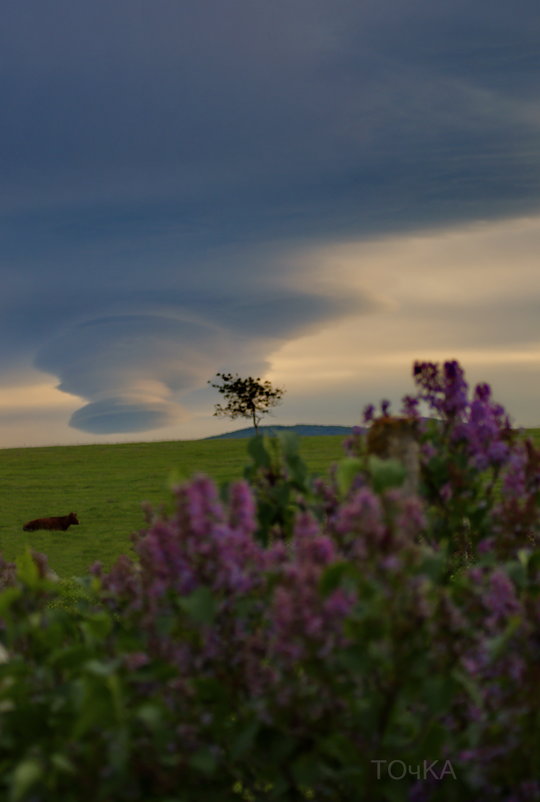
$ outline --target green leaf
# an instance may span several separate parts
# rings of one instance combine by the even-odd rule
[[[71,646],[67,646],[50,652],[47,659],[48,665],[57,669],[73,669],[87,661],[89,654],[89,647],[84,645],[76,644]]]
[[[425,675],[422,681],[422,696],[428,705],[431,713],[445,712],[448,708],[455,697],[459,688],[456,678],[450,674],[433,674],[429,675]]]
[[[17,572],[17,576],[20,581],[32,588],[40,584],[39,569],[32,557],[31,551],[29,547],[27,547],[24,553],[16,558]]]
[[[252,458],[256,467],[263,467],[267,468],[271,466],[271,456],[266,447],[267,443],[266,438],[259,436],[255,436],[249,439],[247,449],[248,453]]]
[[[188,596],[179,599],[179,606],[190,616],[194,623],[205,626],[213,624],[217,610],[217,603],[210,589],[204,586],[198,588]]]
[[[288,759],[297,746],[298,739],[283,732],[279,732],[269,727],[263,727],[259,732],[257,738],[257,743],[260,750],[268,756],[268,767],[277,767],[284,761]]]
[[[342,495],[346,495],[349,491],[355,478],[363,471],[364,465],[364,460],[354,457],[348,457],[341,460],[337,466],[336,479],[339,490]]]
[[[9,613],[9,608],[12,606],[13,602],[20,598],[23,593],[23,589],[19,587],[6,587],[0,594],[0,616],[4,616]]]
[[[97,660],[90,660],[85,665],[86,672],[96,677],[104,678],[108,677],[114,673],[117,667],[117,662],[115,661],[106,662]]]
[[[331,564],[325,568],[319,580],[319,590],[323,597],[327,596],[339,587],[347,587],[351,589],[355,587],[357,579],[359,578],[359,569],[352,562],[340,561]]]
[[[163,711],[157,704],[149,703],[145,703],[138,708],[136,715],[136,717],[140,720],[151,730],[155,731],[160,727],[164,719]]]
[[[507,649],[510,640],[522,622],[520,616],[515,615],[509,618],[508,624],[502,633],[490,639],[487,643],[487,648],[490,655],[493,660],[498,660]]]
[[[192,684],[197,693],[198,700],[202,703],[204,707],[217,706],[228,708],[229,703],[229,699],[226,688],[223,683],[212,677],[197,676],[192,679]]]
[[[77,740],[94,728],[109,728],[113,722],[113,717],[111,713],[111,693],[104,682],[98,682],[96,677],[89,676],[80,685],[78,690],[80,698],[78,705],[77,717],[73,723],[72,739]]]
[[[234,760],[236,760],[243,756],[249,751],[253,744],[260,727],[260,723],[258,720],[254,720],[242,728],[232,740],[231,745],[231,754]]]
[[[348,763],[354,764],[358,757],[358,748],[348,737],[340,733],[334,733],[318,740],[318,747],[324,754],[329,756],[340,765],[344,765]]]
[[[112,674],[107,677],[106,683],[109,689],[111,696],[116,719],[119,723],[125,721],[125,714],[126,708],[122,686],[119,676],[116,674]]]
[[[371,476],[374,490],[379,493],[389,488],[401,486],[406,478],[406,469],[402,462],[396,459],[382,459],[374,455],[370,455],[368,461]]]
[[[105,611],[101,611],[93,615],[88,616],[81,627],[89,642],[101,641],[109,635],[113,627],[111,616]]]
[[[217,767],[217,758],[214,753],[207,748],[197,751],[190,759],[190,763],[192,767],[204,774],[209,775],[213,774]]]
[[[524,588],[527,583],[527,569],[525,564],[520,559],[520,562],[515,561],[506,563],[504,567],[507,574],[517,588]]]
[[[44,775],[44,769],[41,762],[33,758],[29,758],[19,763],[14,771],[11,786],[11,802],[20,802],[34,786],[38,784]]]
[[[56,753],[51,756],[51,762],[54,767],[61,773],[66,774],[76,774],[77,770],[71,761],[64,755],[60,753]]]
[[[302,755],[293,762],[291,767],[294,778],[298,784],[308,786],[315,783],[320,777],[321,771],[321,760],[319,755],[309,754]]]
[[[482,694],[479,689],[477,683],[468,675],[463,671],[456,669],[451,673],[456,682],[463,687],[470,697],[479,708],[481,708],[484,702]]]

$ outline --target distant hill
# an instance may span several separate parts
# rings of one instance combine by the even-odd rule
[[[341,426],[309,425],[300,424],[291,426],[272,425],[259,427],[259,433],[270,435],[286,431],[295,433],[300,436],[341,435],[346,436],[351,434],[353,427]],[[202,438],[206,440],[219,439],[227,439],[248,438],[255,435],[255,431],[254,427],[250,427],[223,434]]]

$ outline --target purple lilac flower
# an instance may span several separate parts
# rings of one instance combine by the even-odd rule
[[[488,537],[481,540],[478,545],[478,554],[486,554],[490,553],[493,549],[495,545],[495,537]]]
[[[16,563],[5,561],[2,555],[0,556],[0,590],[12,586],[16,584],[17,568]]]
[[[415,362],[413,369],[414,379],[421,389],[420,399],[425,400],[432,409],[452,420],[461,418],[467,407],[467,394],[468,386],[464,378],[464,373],[457,361],[453,360],[444,363],[442,372],[437,364],[426,362]]]
[[[346,455],[351,456],[356,456],[362,452],[364,429],[359,426],[354,426],[351,434],[343,440],[342,446]]]
[[[318,586],[322,568],[307,559],[307,555],[303,555],[302,561],[290,564],[282,574],[282,584],[278,585],[274,592],[269,618],[271,652],[279,659],[292,663],[305,658],[313,651],[320,657],[329,653],[343,643],[342,623],[354,604],[353,596],[338,588],[326,598],[321,597]]]
[[[228,523],[231,528],[248,537],[254,534],[257,528],[256,513],[256,505],[253,493],[249,485],[246,481],[242,480],[232,484],[229,491],[229,512]]]
[[[467,409],[467,395],[468,385],[464,378],[464,373],[461,367],[457,361],[453,360],[444,363],[444,384],[445,398],[442,407],[442,409],[449,418],[458,418]]]
[[[476,385],[474,394],[476,399],[484,403],[489,402],[491,395],[491,388],[489,384],[485,383],[480,383]]]
[[[332,539],[326,536],[318,535],[307,539],[299,540],[297,539],[294,545],[296,554],[299,560],[305,559],[322,566],[327,565],[336,558],[336,548]]]
[[[103,576],[101,569],[95,566],[94,575],[100,575],[104,589],[110,594],[118,597],[124,600],[127,604],[135,609],[140,609],[141,585],[141,577],[136,565],[125,555],[121,555],[106,576]]]
[[[510,446],[506,443],[502,441],[497,441],[490,444],[488,448],[487,455],[490,463],[498,464],[502,464],[506,462],[510,455]]]
[[[496,618],[502,618],[516,612],[520,609],[520,603],[516,596],[515,588],[508,576],[502,569],[495,569],[492,573],[490,579],[489,591],[483,597],[485,606],[493,613]]]
[[[526,476],[527,454],[525,447],[522,447],[518,450],[514,450],[510,456],[508,462],[508,466],[503,481],[503,491],[505,495],[515,498],[519,498],[526,494]]]
[[[478,652],[472,653],[472,652],[465,655],[461,658],[461,663],[470,675],[474,677],[478,677],[482,675],[488,662],[487,655],[483,652]]]
[[[393,547],[406,545],[412,542],[426,527],[427,523],[423,503],[420,498],[404,493],[399,487],[385,491],[384,496],[387,510],[392,511],[392,520],[390,530]]]
[[[428,462],[435,457],[437,453],[436,449],[432,443],[428,441],[429,442],[422,443],[420,448],[420,452],[421,456],[424,461]]]
[[[442,388],[439,376],[439,368],[436,363],[416,361],[413,366],[413,376],[417,384],[424,388],[425,392],[433,393],[440,392]]]
[[[400,571],[403,566],[402,561],[399,557],[394,554],[391,554],[382,559],[381,564],[385,569],[391,573],[396,573]]]
[[[439,488],[439,495],[442,501],[446,503],[450,501],[453,494],[453,490],[451,482],[446,482],[443,486]]]
[[[266,559],[265,563],[266,567],[271,569],[287,562],[289,558],[289,550],[283,540],[277,540],[270,545],[266,552]]]
[[[183,530],[199,537],[204,537],[212,527],[216,520],[223,520],[223,509],[219,503],[217,489],[213,481],[205,476],[198,476],[188,483],[182,485],[176,489],[178,522]]]
[[[319,534],[319,525],[316,519],[311,512],[303,511],[298,514],[295,521],[294,530],[294,536],[297,541],[301,541],[305,539],[309,539]]]
[[[512,653],[507,656],[507,671],[513,682],[520,683],[523,681],[526,670],[526,664],[523,658],[518,654]]]
[[[137,548],[143,570],[144,582],[151,595],[160,596],[168,585],[183,595],[192,592],[197,585],[195,573],[189,557],[186,553],[186,544],[181,542],[177,526],[169,521],[158,520],[151,527],[146,535],[140,539]]]
[[[471,580],[475,585],[482,582],[485,575],[485,568],[482,566],[474,566],[473,568],[469,569],[468,574]]]
[[[363,415],[363,420],[365,424],[369,424],[373,420],[375,413],[375,408],[373,404],[369,404],[364,408]]]
[[[134,652],[130,653],[126,653],[123,658],[123,662],[126,668],[130,671],[136,671],[137,669],[149,664],[150,660],[149,656],[143,652]]]
[[[402,407],[401,414],[405,416],[410,417],[415,419],[419,418],[419,412],[418,407],[420,402],[418,398],[409,395],[405,395],[402,400]]]
[[[346,504],[342,505],[337,514],[334,525],[335,532],[349,541],[355,541],[354,546],[362,548],[362,540],[357,536],[361,535],[370,539],[378,541],[382,540],[385,529],[383,518],[383,512],[380,499],[370,488],[362,488],[351,495]]]

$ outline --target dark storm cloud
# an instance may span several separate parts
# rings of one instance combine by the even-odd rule
[[[436,4],[429,0],[289,0],[285,2],[142,0],[94,0],[89,4],[6,0],[0,34],[2,212],[0,265],[4,276],[2,359],[5,366],[26,358],[59,378],[60,387],[90,402],[72,416],[72,425],[90,432],[139,431],[170,423],[180,413],[179,397],[222,368],[260,370],[272,349],[287,339],[353,312],[370,313],[377,303],[366,296],[320,295],[305,264],[300,267],[291,254],[303,242],[362,236],[535,211],[540,201],[539,147],[540,15],[533,0],[495,8],[488,2]]]

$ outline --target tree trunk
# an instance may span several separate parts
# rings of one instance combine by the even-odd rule
[[[256,411],[254,405],[252,408],[252,417],[255,430],[255,434],[258,435],[258,424],[256,416]]]

